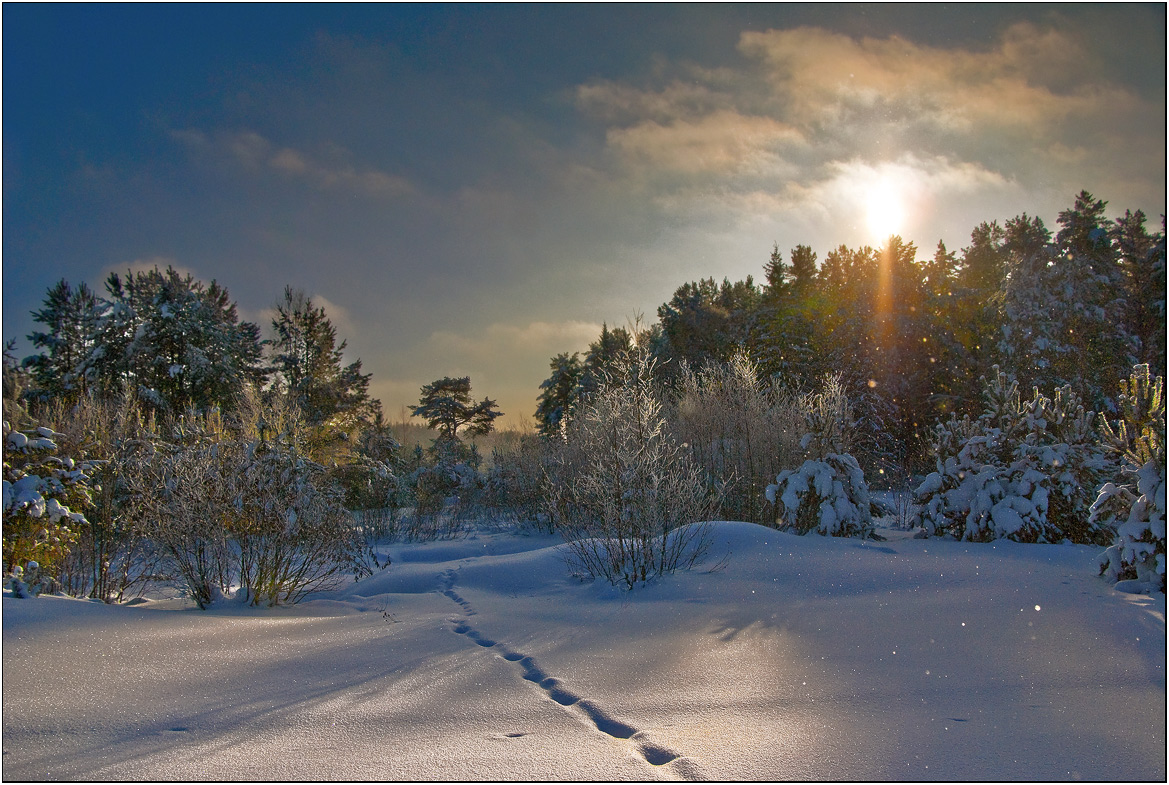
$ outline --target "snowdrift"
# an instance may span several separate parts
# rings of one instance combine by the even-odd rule
[[[1092,575],[1099,548],[907,539],[895,531],[886,542],[800,537],[745,523],[719,523],[708,566],[626,592],[570,576],[554,538],[500,534],[392,548],[394,564],[381,574],[290,608],[259,610],[226,604],[201,613],[178,599],[124,607],[52,597],[3,600],[4,779],[282,780],[713,779],[816,780],[1164,780],[1166,776],[1165,598],[1123,594]]]

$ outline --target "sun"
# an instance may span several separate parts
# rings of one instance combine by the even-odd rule
[[[864,205],[866,225],[873,239],[879,243],[896,234],[900,234],[903,230],[906,216],[905,199],[903,191],[893,179],[887,175],[880,178],[869,187],[865,195]]]

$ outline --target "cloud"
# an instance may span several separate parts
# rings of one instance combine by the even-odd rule
[[[802,142],[802,135],[792,127],[773,118],[745,116],[729,110],[720,110],[695,119],[676,119],[665,124],[651,119],[629,127],[611,130],[607,136],[608,144],[627,159],[658,169],[687,173],[719,173],[734,174],[745,170],[756,171],[762,168],[774,168],[776,161],[782,160],[781,149]]]
[[[996,45],[984,51],[918,45],[899,36],[858,39],[814,27],[743,33],[739,50],[761,65],[777,96],[785,100],[785,114],[797,125],[810,126],[867,114],[910,120],[966,132],[993,126],[1013,126],[1032,131],[1054,129],[1072,116],[1120,107],[1132,100],[1132,94],[1094,78],[1090,53],[1079,36],[1063,31],[1020,22],[1005,31]]]
[[[534,321],[524,325],[496,323],[470,333],[459,333],[444,330],[432,332],[429,342],[436,350],[463,363],[493,365],[519,353],[529,355],[534,352],[545,352],[550,356],[571,347],[583,348],[600,334],[602,325],[580,321],[552,322]]]
[[[638,185],[659,175],[662,186],[652,197],[669,210],[695,199],[743,198],[758,202],[760,194],[805,191],[830,178],[832,165],[861,159],[877,167],[912,152],[923,161],[946,159],[948,165],[927,167],[927,171],[965,172],[952,186],[979,173],[1053,183],[1052,173],[1077,160],[1076,183],[1058,182],[1058,190],[1079,189],[1085,181],[1114,183],[1120,177],[1139,187],[1140,173],[1125,165],[1138,150],[1164,165],[1164,101],[1144,98],[1106,76],[1105,59],[1090,31],[1069,25],[1020,23],[1009,26],[983,48],[931,46],[900,36],[854,37],[815,26],[741,33],[738,48],[745,59],[737,68],[702,69],[686,63],[664,63],[643,83],[609,81],[589,83],[576,90],[576,107],[603,126],[606,147],[617,162],[610,175]]]
[[[181,277],[189,275],[196,280],[200,280],[200,276],[194,269],[179,263],[175,258],[166,256],[152,256],[106,266],[100,273],[100,279],[104,282],[110,274],[124,275],[128,271],[135,273],[146,273],[156,268],[164,273],[168,267],[173,268]]]
[[[412,193],[416,189],[407,178],[374,169],[359,169],[341,159],[349,156],[348,151],[336,145],[326,143],[324,159],[290,147],[276,148],[268,139],[253,131],[220,131],[209,135],[198,129],[179,129],[170,131],[171,138],[194,153],[215,156],[220,160],[233,162],[245,171],[252,173],[265,172],[274,173],[293,181],[305,182],[320,190],[332,191],[336,190],[355,191],[373,197],[393,197]]]

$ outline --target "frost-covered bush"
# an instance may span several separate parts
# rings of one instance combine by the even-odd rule
[[[198,607],[203,608],[229,594],[238,585],[237,598],[253,605],[295,603],[310,591],[328,589],[351,573],[356,577],[370,571],[360,529],[344,506],[344,491],[324,467],[302,457],[293,432],[298,419],[294,411],[268,410],[264,423],[282,428],[275,436],[248,440],[256,424],[240,419],[226,425],[216,412],[180,419],[168,440],[159,440],[137,455],[138,465],[127,475],[135,482],[131,490],[143,502],[136,512],[144,529],[162,551]]]
[[[549,472],[546,492],[552,525],[564,536],[570,568],[627,588],[661,575],[691,567],[703,557],[711,541],[708,522],[719,504],[687,450],[668,433],[662,411],[661,395],[652,382],[652,362],[643,358],[626,380],[598,391],[590,398],[567,429],[562,453]]]
[[[155,420],[128,394],[117,400],[102,400],[92,393],[78,395],[72,404],[54,403],[47,411],[65,436],[60,442],[69,454],[81,455],[95,464],[90,472],[92,505],[86,511],[86,523],[78,527],[78,537],[57,567],[57,577],[64,592],[73,596],[94,598],[107,602],[119,602],[139,596],[153,583],[167,580],[158,550],[132,511],[141,502],[130,490],[130,475],[136,467],[134,456],[157,437]]]
[[[486,473],[484,499],[486,504],[505,515],[512,516],[518,521],[540,525],[548,520],[545,514],[544,489],[544,479],[549,457],[548,441],[532,435],[524,435],[509,449],[499,447],[493,448],[491,465]]]
[[[1095,414],[1085,410],[1079,397],[1065,386],[1049,398],[1035,390],[1030,400],[1021,400],[1017,382],[995,367],[993,380],[983,379],[985,408],[977,420],[955,418],[936,427],[931,446],[937,467],[914,492],[919,509],[915,522],[931,534],[949,534],[961,540],[986,541],[1003,538],[1024,542],[1058,542],[1068,539],[1080,543],[1104,543],[1112,536],[1108,529],[1090,520],[1089,511],[1096,487],[1109,472],[1111,463],[1100,446],[1093,423]]]
[[[229,497],[226,512],[226,531],[238,561],[238,578],[243,600],[253,605],[274,605],[297,602],[309,592],[334,588],[347,574],[362,574],[362,540],[349,512],[344,508],[344,491],[329,481],[325,468],[304,458],[288,446],[278,442],[237,445],[227,475]]]
[[[839,377],[829,377],[821,393],[806,396],[801,403],[804,415],[805,434],[801,442],[807,458],[798,468],[781,471],[766,489],[766,499],[777,507],[776,526],[802,535],[812,532],[828,536],[871,536],[873,532],[871,500],[863,472],[854,457],[848,453],[848,438],[852,423],[851,411]]]
[[[479,471],[482,460],[475,446],[466,444],[458,437],[440,436],[405,481],[413,504],[412,520],[409,525],[409,536],[414,539],[432,539],[455,536],[463,531],[468,518],[472,517],[480,504],[483,490],[483,479]]]
[[[1105,483],[1091,510],[1093,520],[1116,529],[1116,542],[1101,555],[1099,571],[1111,581],[1136,580],[1146,588],[1166,590],[1166,454],[1165,447],[1166,415],[1163,378],[1150,382],[1149,365],[1137,365],[1127,383],[1122,380],[1119,401],[1122,418],[1114,430],[1104,417],[1099,418],[1102,438],[1107,447],[1121,457],[1123,477],[1119,483]]]
[[[229,593],[232,582],[232,562],[224,517],[229,504],[226,479],[230,472],[230,458],[221,446],[208,439],[189,444],[152,443],[134,457],[134,464],[127,473],[127,479],[132,482],[131,491],[140,501],[134,512],[137,524],[143,528],[166,556],[170,571],[175,574],[198,607],[202,609]]]
[[[778,471],[796,466],[804,455],[799,442],[803,425],[799,403],[794,396],[783,392],[770,380],[762,380],[757,366],[745,353],[739,352],[728,363],[710,363],[697,373],[685,364],[680,375],[678,397],[668,417],[675,440],[688,445],[703,474],[709,489],[722,491],[721,518],[763,523],[768,519],[762,492]]]
[[[68,552],[77,535],[78,529],[87,523],[83,510],[91,505],[90,475],[93,463],[56,455],[59,448],[55,440],[62,436],[44,425],[26,432],[14,430],[6,420],[3,424],[3,557],[5,574],[14,573],[18,567],[25,570],[30,562],[35,562],[37,578],[28,589],[35,594],[42,579],[51,577],[57,564]]]

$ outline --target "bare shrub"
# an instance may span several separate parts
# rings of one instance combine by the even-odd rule
[[[136,458],[154,438],[156,426],[152,415],[144,413],[131,394],[117,399],[104,399],[88,395],[79,397],[72,406],[60,402],[49,408],[48,416],[59,425],[70,448],[93,462],[91,501],[86,524],[79,528],[77,541],[61,562],[58,577],[64,591],[73,596],[94,598],[109,602],[120,602],[140,596],[153,584],[167,580],[163,554],[147,534],[133,508],[140,502],[131,491],[133,481],[130,474],[142,466]]]
[[[139,453],[127,474],[133,495],[142,502],[135,512],[140,524],[163,551],[199,608],[203,608],[228,593],[236,580],[240,586],[239,598],[253,605],[295,603],[312,591],[334,588],[348,573],[356,577],[370,572],[370,553],[352,516],[343,506],[344,492],[324,467],[305,458],[298,450],[299,414],[285,398],[262,403],[254,393],[243,401],[229,424],[215,410],[205,415],[186,415],[173,424],[169,441],[157,440]]]
[[[672,432],[677,441],[687,445],[699,468],[708,489],[722,491],[721,517],[761,523],[768,521],[769,516],[763,492],[779,471],[798,465],[803,452],[799,444],[803,422],[798,399],[780,389],[770,380],[762,380],[758,368],[745,352],[738,352],[726,364],[708,364],[698,373],[684,364],[681,372],[678,396],[670,416]]]
[[[134,511],[136,525],[144,529],[159,546],[198,607],[204,609],[230,589],[231,561],[222,513],[228,502],[224,492],[223,478],[226,473],[219,446],[207,438],[181,445],[165,443],[151,444],[134,457],[126,476],[130,491],[140,502]]]
[[[708,490],[699,469],[688,452],[667,432],[660,395],[652,383],[652,363],[643,357],[625,381],[596,392],[566,431],[565,447],[548,475],[547,494],[552,524],[564,536],[570,568],[628,588],[654,577],[691,567],[705,555],[710,543],[709,520],[718,508],[718,496]]]

